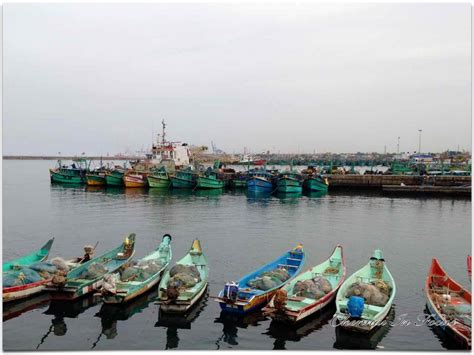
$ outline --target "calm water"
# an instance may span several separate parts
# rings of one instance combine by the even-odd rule
[[[159,307],[153,303],[154,293],[148,294],[125,307],[105,307],[98,298],[91,297],[75,302],[52,302],[44,295],[4,308],[3,336],[4,350],[169,349],[345,349],[359,346],[389,350],[440,350],[453,346],[425,324],[384,328],[369,337],[362,338],[341,332],[328,324],[335,309],[329,309],[296,328],[283,327],[256,313],[244,318],[227,317],[221,314],[218,305],[210,296],[216,295],[226,281],[233,280],[278,256],[299,242],[303,242],[307,255],[306,268],[327,259],[337,242],[344,246],[348,273],[352,273],[365,264],[375,248],[381,248],[398,288],[391,317],[396,320],[401,316],[414,322],[424,313],[423,284],[432,256],[437,256],[450,274],[464,285],[470,285],[466,271],[466,256],[471,249],[471,201],[464,199],[387,198],[376,194],[331,193],[321,196],[251,198],[243,192],[201,192],[92,189],[51,186],[47,169],[55,165],[54,161],[3,161],[3,258],[8,260],[30,252],[52,236],[56,238],[50,255],[68,257],[81,255],[83,245],[99,242],[98,253],[119,245],[126,233],[137,233],[136,255],[139,259],[155,248],[165,233],[172,234],[174,262],[187,252],[194,237],[199,238],[210,263],[209,293],[187,318],[166,317],[160,314]]]

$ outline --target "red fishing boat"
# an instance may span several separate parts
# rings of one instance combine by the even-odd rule
[[[432,262],[425,284],[425,294],[427,301],[427,307],[439,327],[447,333],[453,336],[455,340],[469,349],[471,348],[471,293],[451,278],[443,269],[436,258],[433,258]]]

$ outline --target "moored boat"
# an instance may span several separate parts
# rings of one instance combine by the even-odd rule
[[[293,280],[282,287],[263,310],[264,314],[268,315],[274,320],[293,323],[301,321],[330,304],[334,299],[339,288],[345,280],[346,272],[345,262],[342,245],[337,245],[330,257],[322,263],[295,277]]]
[[[207,288],[208,282],[209,268],[207,259],[202,250],[199,240],[195,239],[188,253],[180,260],[171,269],[166,271],[161,280],[159,286],[158,299],[157,304],[160,304],[160,311],[174,313],[184,313],[190,309],[204,294]]]
[[[147,178],[148,174],[144,172],[137,172],[132,170],[124,174],[123,179],[124,186],[127,188],[143,188],[148,186],[148,183]]]
[[[59,299],[75,299],[82,296],[99,289],[102,285],[104,276],[108,274],[116,271],[129,262],[133,256],[135,249],[135,234],[129,234],[121,245],[102,255],[92,259],[80,265],[71,271],[63,278],[53,278],[52,282],[48,283],[47,290],[54,292],[53,297]]]
[[[70,167],[63,165],[61,160],[58,160],[57,167],[53,169],[49,169],[51,183],[70,184],[83,184],[85,181],[85,174],[89,171],[90,161],[88,162],[84,159],[75,159]]]
[[[167,170],[164,166],[154,171],[149,175],[147,177],[148,184],[150,188],[169,188],[171,185],[171,181]]]
[[[450,277],[441,266],[437,259],[433,258],[425,283],[425,289],[424,289],[428,310],[436,321],[440,329],[451,335],[456,342],[469,349],[471,348],[471,319],[472,315],[471,302],[471,293]]]
[[[101,171],[96,171],[88,173],[85,174],[86,184],[89,186],[104,186],[107,184],[105,174],[105,172]]]
[[[327,192],[329,184],[328,179],[319,174],[314,167],[308,165],[308,168],[303,171],[303,176],[304,180],[303,187],[306,191],[313,192]]]
[[[249,176],[247,182],[247,188],[249,192],[272,192],[274,188],[273,183],[274,175],[266,170],[257,170],[249,172]]]
[[[52,245],[54,241],[54,238],[49,239],[41,248],[25,256],[5,262],[3,262],[2,269],[3,272],[7,271],[19,266],[28,266],[32,264],[46,260],[50,252]]]
[[[231,187],[236,189],[239,188],[246,188],[247,186],[248,173],[246,172],[236,172],[231,180],[230,185]]]
[[[171,240],[171,235],[164,235],[160,244],[152,253],[140,260],[137,264],[126,269],[120,274],[110,274],[109,280],[103,283],[102,294],[104,303],[125,303],[139,296],[157,285],[161,276],[171,261],[172,253],[170,244]]]
[[[115,169],[105,172],[105,178],[107,186],[124,186],[124,182],[123,179],[125,172],[124,170],[119,168],[115,168]]]
[[[303,180],[301,174],[294,171],[288,171],[280,174],[277,181],[277,191],[284,193],[301,193],[303,188]]]
[[[362,332],[368,332],[380,326],[384,326],[384,321],[391,308],[396,292],[396,286],[393,278],[387,267],[381,250],[375,250],[368,263],[349,277],[341,286],[338,291],[336,298],[336,312],[335,316],[341,327],[350,330]],[[365,293],[371,298],[367,298],[357,296]]]
[[[217,171],[209,167],[204,173],[200,174],[197,178],[196,187],[199,189],[220,189],[224,188],[225,184],[225,181],[219,178],[218,177]]]
[[[196,186],[197,174],[189,165],[187,168],[181,170],[177,170],[173,176],[171,176],[171,180],[172,186],[173,188],[192,189]]]
[[[227,283],[224,288],[215,299],[219,303],[222,311],[244,314],[262,307],[268,303],[278,289],[295,277],[302,268],[305,257],[303,246],[299,244],[294,248],[278,258],[243,277],[239,281]]]

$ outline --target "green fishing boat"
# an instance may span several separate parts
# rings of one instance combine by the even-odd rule
[[[148,182],[148,184],[150,188],[169,188],[171,185],[171,181],[168,173],[166,167],[162,167],[152,172],[152,174],[147,176]]]
[[[166,271],[159,285],[158,299],[157,304],[160,304],[160,310],[164,312],[184,313],[190,309],[204,294],[207,288],[208,282],[209,268],[207,259],[203,253],[199,240],[194,240],[190,250],[172,269]],[[186,274],[187,278],[191,278],[191,283],[187,284],[180,280],[175,280],[175,278],[183,274],[178,273],[171,276],[179,265],[180,268],[188,268],[193,270],[197,269],[198,275],[193,276]]]
[[[105,174],[106,173],[97,171],[97,172],[86,173],[85,175],[86,179],[86,184],[89,186],[106,186],[106,181]]]
[[[46,288],[46,290],[55,292],[51,296],[56,299],[74,299],[95,291],[101,287],[103,282],[103,277],[110,273],[114,273],[129,262],[133,256],[135,248],[135,234],[129,234],[121,245],[110,251],[96,258],[94,258],[80,265],[71,271],[63,278],[53,278],[51,283]]]
[[[302,173],[304,180],[303,187],[306,191],[311,192],[327,192],[329,184],[328,179],[319,174],[317,170],[312,166],[308,166]]]
[[[225,181],[222,180],[218,178],[218,176],[216,172],[210,168],[208,168],[206,172],[201,175],[198,176],[197,181],[197,188],[200,189],[221,189],[225,187]]]
[[[54,241],[54,237],[45,243],[40,249],[33,252],[27,255],[10,261],[4,262],[2,268],[4,273],[5,272],[12,269],[17,266],[28,266],[33,264],[39,262],[46,260],[49,254],[51,248]]]
[[[53,169],[49,169],[51,183],[72,184],[81,184],[85,183],[85,174],[89,171],[90,161],[88,162],[84,159],[75,159],[70,167],[63,165],[60,159],[58,162],[57,167]]]
[[[230,184],[232,188],[238,189],[241,188],[246,188],[247,186],[247,176],[241,175],[237,175],[232,179]]]
[[[120,169],[115,169],[105,173],[105,177],[106,183],[109,186],[124,186],[123,179],[124,174],[124,170]]]
[[[139,296],[157,285],[161,276],[171,261],[172,253],[170,245],[171,239],[171,235],[167,234],[163,236],[161,244],[152,253],[140,260],[137,264],[126,269],[119,275],[115,274],[110,274],[104,278],[102,293],[104,303],[125,303]]]
[[[330,257],[322,263],[297,276],[287,284],[273,297],[269,303],[263,310],[264,314],[268,315],[273,319],[279,321],[292,323],[302,321],[331,303],[334,299],[339,288],[344,281],[346,273],[345,261],[343,255],[343,249],[341,245],[337,245]],[[316,287],[309,289],[314,285]]]
[[[343,283],[338,292],[336,298],[336,317],[341,327],[345,329],[362,332],[368,332],[375,328],[383,325],[383,322],[390,310],[396,293],[396,286],[393,278],[387,267],[381,250],[375,250],[368,263],[362,268],[354,273]]]
[[[303,182],[301,174],[293,171],[288,171],[280,174],[277,181],[277,191],[283,193],[301,193],[303,188]]]
[[[173,188],[192,189],[196,186],[196,173],[191,167],[187,167],[187,168],[180,170],[176,171],[174,176],[170,177],[172,185]]]

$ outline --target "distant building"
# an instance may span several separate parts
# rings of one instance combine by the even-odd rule
[[[433,158],[432,155],[426,154],[414,154],[416,155],[412,155],[412,161],[416,163],[429,163],[433,162]]]

